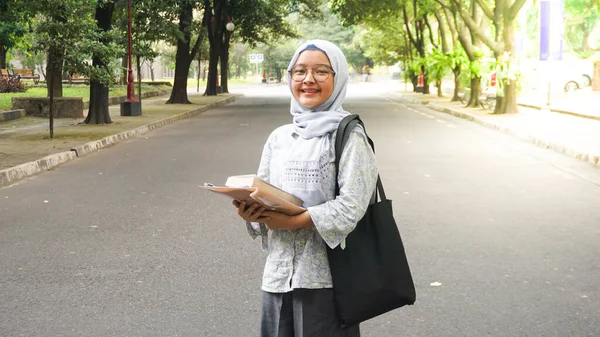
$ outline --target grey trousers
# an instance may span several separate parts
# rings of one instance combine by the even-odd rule
[[[261,337],[360,337],[359,325],[352,326],[342,329],[336,315],[332,289],[296,289],[287,293],[275,293],[263,292],[261,327]]]

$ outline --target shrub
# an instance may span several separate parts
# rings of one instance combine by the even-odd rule
[[[0,93],[26,92],[27,91],[27,87],[21,82],[19,78],[13,77],[0,77]]]

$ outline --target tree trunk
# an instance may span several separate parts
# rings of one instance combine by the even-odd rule
[[[50,138],[53,138],[54,134],[54,129],[53,131],[54,123],[54,92],[53,88],[54,82],[52,78],[51,77],[49,81],[47,81],[48,85],[49,101],[49,132]]]
[[[442,80],[438,80],[436,83],[437,87],[437,96],[439,97],[443,97],[442,88]]]
[[[177,46],[174,83],[170,98],[165,104],[191,104],[187,95],[187,81],[189,72],[189,68],[193,59],[194,55],[190,55],[190,50],[191,34],[193,18],[193,5],[182,5],[179,15],[179,31],[183,35],[178,39]]]
[[[497,97],[497,101],[494,114],[517,113],[518,111],[518,106],[516,102],[517,94],[516,90],[517,84],[515,80],[507,80],[504,84],[503,97]],[[514,20],[510,19],[506,13],[504,16],[503,38],[504,44],[504,52],[510,56],[506,66],[512,66],[514,51]]]
[[[119,81],[120,85],[127,85],[128,69],[128,55],[125,55],[122,59],[121,66],[122,72],[121,70],[121,75]]]
[[[592,91],[600,91],[600,61],[595,61],[594,64],[594,69],[592,77]]]
[[[187,51],[188,48],[183,48],[187,50],[180,52],[180,47],[178,46],[176,61],[174,83],[172,91],[169,99],[165,104],[191,104],[188,98],[187,93],[187,78],[189,73],[189,69],[191,62],[191,60]]]
[[[221,80],[222,93],[228,93],[228,61],[229,53],[225,50],[220,58]]]
[[[53,97],[62,97],[62,80],[61,80],[63,64],[63,51],[53,47],[50,47],[48,51],[47,58],[46,74],[47,76],[47,94],[49,98],[52,90]],[[53,82],[50,86],[49,80]]]
[[[149,63],[149,67],[151,79],[152,83],[153,82],[155,81],[154,66],[154,61],[153,61]]]
[[[428,76],[423,66],[423,79],[424,87],[423,94],[430,94],[430,85]]]
[[[518,113],[517,97],[516,90],[516,81],[512,80],[507,84],[505,84],[504,93],[504,97],[496,96],[496,105],[493,114]]]
[[[207,86],[204,95],[209,96],[213,96],[217,95],[216,87],[217,73],[217,67],[219,59],[219,56],[217,52],[217,48],[211,45],[209,55],[209,67],[207,81]]]
[[[7,68],[6,61],[6,57],[7,51],[5,47],[1,42],[0,45],[0,69],[5,69]]]
[[[197,92],[199,92],[200,85],[201,73],[202,69],[201,65],[201,61],[199,57],[197,60],[198,63],[197,68],[198,66],[197,79]]]
[[[109,112],[109,88],[92,75],[90,79],[90,97],[88,114],[84,122],[86,124],[110,124],[112,121]],[[95,15],[97,26],[102,32],[107,32],[111,30],[113,12],[115,6],[113,1],[97,5]],[[106,63],[98,53],[95,53],[92,58],[92,66],[95,68],[103,68],[108,71]],[[106,45],[110,42],[104,37],[99,40],[102,44]]]
[[[451,100],[451,102],[455,102],[460,101],[459,92],[459,83],[460,83],[459,79],[460,73],[460,69],[459,67],[455,67],[453,70],[454,78],[454,91],[453,96]]]
[[[474,108],[480,107],[480,104],[479,95],[481,91],[481,77],[471,78],[470,88],[471,90],[469,100],[467,104],[467,107],[476,107]]]

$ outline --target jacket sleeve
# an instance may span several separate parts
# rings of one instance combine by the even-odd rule
[[[378,175],[375,156],[362,129],[357,127],[350,135],[341,155],[339,167],[338,181],[340,188],[340,193],[334,199],[319,205],[313,206],[308,208],[309,213],[318,232],[330,248],[334,248],[339,245],[345,249],[345,239],[366,212],[375,189]]]

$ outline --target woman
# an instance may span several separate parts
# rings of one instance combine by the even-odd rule
[[[348,139],[341,157],[338,180],[340,188],[339,196],[335,195],[335,132],[342,118],[350,114],[342,109],[348,82],[348,67],[345,57],[340,49],[329,41],[313,40],[305,43],[296,51],[289,65],[287,77],[292,96],[291,107],[293,123],[277,128],[269,137],[264,147],[258,172],[260,178],[302,199],[307,210],[299,215],[291,216],[266,210],[256,204],[246,207],[245,203],[234,202],[239,214],[247,223],[248,231],[252,237],[262,236],[263,249],[269,249],[262,284],[263,295],[261,329],[261,337],[279,336],[312,337],[360,336],[358,325],[342,328],[336,316],[326,246],[345,248],[345,239],[365,213],[374,190],[377,177],[376,160],[361,127],[355,128]]]

